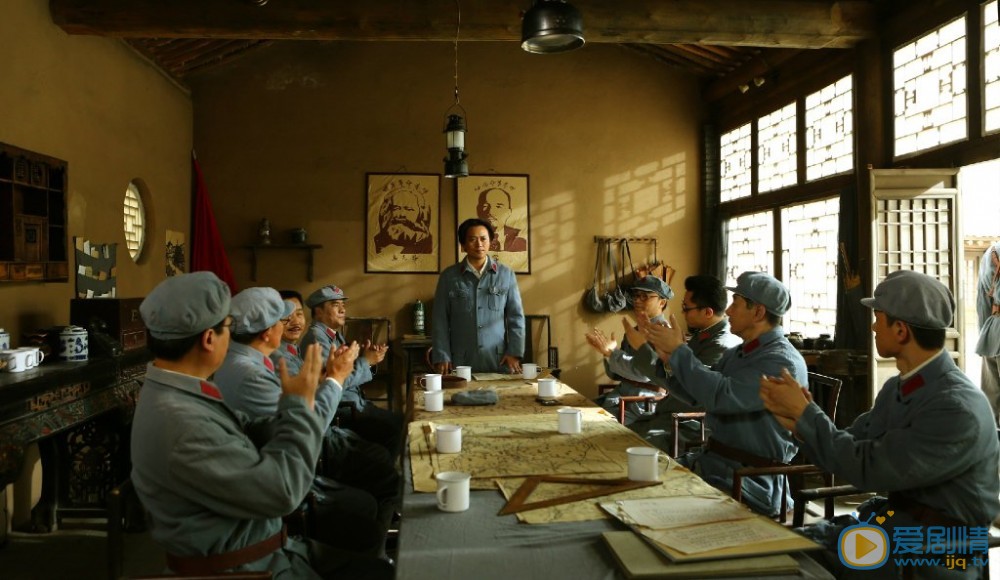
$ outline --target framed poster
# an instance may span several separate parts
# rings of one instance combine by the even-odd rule
[[[492,224],[496,234],[490,249],[490,256],[511,268],[517,274],[530,274],[530,251],[529,184],[528,175],[471,175],[457,180],[457,215],[458,224],[471,217],[477,217]],[[459,258],[464,254],[459,246]]]
[[[436,174],[390,174],[368,173],[367,178],[367,214],[365,224],[366,254],[365,271],[372,273],[438,273],[440,268],[440,176]]]

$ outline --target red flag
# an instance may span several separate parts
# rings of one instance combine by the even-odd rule
[[[230,287],[231,293],[235,295],[238,290],[217,226],[212,206],[200,167],[194,154],[192,153],[193,170],[195,175],[194,194],[192,245],[192,271],[210,271],[214,273]]]

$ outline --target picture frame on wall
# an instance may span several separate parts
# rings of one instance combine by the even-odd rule
[[[365,269],[366,273],[439,273],[440,266],[440,175],[430,174],[368,173],[365,230],[366,250]]]
[[[456,216],[458,225],[468,218],[477,217],[492,224],[496,233],[489,252],[490,256],[519,274],[531,274],[530,249],[529,175],[471,175],[457,180]],[[459,242],[459,257],[463,255]]]

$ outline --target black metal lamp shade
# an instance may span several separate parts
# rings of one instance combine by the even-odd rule
[[[449,156],[444,159],[445,165],[445,177],[450,178],[469,176],[467,155],[464,151],[464,141],[466,129],[465,119],[461,115],[452,114],[447,117],[447,123],[444,131],[446,138],[446,145]]]
[[[576,49],[585,44],[582,14],[573,6],[563,0],[538,0],[524,16],[522,23],[522,49],[528,52],[539,54],[546,54],[564,52]]]

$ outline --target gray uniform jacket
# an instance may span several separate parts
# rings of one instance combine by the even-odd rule
[[[978,355],[986,357],[995,357],[1000,355],[1000,315],[992,315],[992,307],[994,303],[1000,304],[1000,283],[993,289],[993,278],[997,270],[992,261],[993,252],[1000,252],[1000,242],[991,246],[982,257],[979,273],[977,292],[977,308],[978,322],[980,333],[976,349]]]
[[[341,401],[352,403],[360,410],[364,408],[367,402],[362,392],[361,387],[372,380],[373,376],[372,369],[362,352],[355,361],[354,369],[345,382]],[[315,343],[319,344],[322,350],[322,357],[325,362],[331,353],[347,342],[341,333],[332,329],[322,322],[313,320],[300,343],[300,351],[304,351],[311,344]]]
[[[759,395],[760,375],[779,376],[784,367],[802,384],[808,384],[806,364],[800,353],[784,338],[782,327],[777,326],[755,339],[726,351],[718,363],[710,369],[702,364],[689,346],[683,345],[673,352],[669,362],[677,383],[671,382],[671,395],[706,409],[706,424],[712,433],[712,438],[726,445],[763,457],[786,463],[790,461],[798,450],[791,436],[764,407]],[[756,508],[774,515],[779,510],[782,488],[779,478],[765,476],[745,479],[744,492],[747,498]],[[731,486],[732,471],[739,463],[710,452],[705,452],[693,459],[698,471],[709,483],[722,487]]]
[[[488,262],[481,278],[477,278],[466,259],[449,267],[439,277],[434,302],[432,330],[433,358],[434,363],[450,362],[456,365],[467,365],[480,372],[500,372],[500,359],[507,355],[520,358],[524,355],[525,337],[525,322],[521,299],[515,275],[510,268],[487,257]]]
[[[795,425],[808,459],[862,490],[895,492],[970,525],[988,527],[1000,510],[998,468],[1000,449],[991,410],[983,394],[957,367],[947,352],[942,352],[902,385],[898,376],[886,381],[870,411],[860,416],[846,430],[839,430],[814,402],[809,405]]]
[[[273,362],[259,351],[249,346],[233,342],[222,365],[215,373],[214,380],[220,389],[227,404],[234,409],[245,413],[253,418],[274,415],[278,410],[278,404],[282,394],[280,381]],[[315,396],[315,411],[322,423],[324,431],[332,424],[341,396],[342,390],[339,384],[333,378],[327,378],[320,385]]]
[[[729,319],[725,318],[709,328],[693,333],[687,341],[687,345],[692,351],[695,357],[706,366],[711,367],[719,361],[727,350],[742,343],[739,337],[729,332]],[[642,357],[635,360],[636,370],[646,376],[655,377],[654,382],[658,385],[669,389],[678,384],[671,374],[667,373],[662,361],[657,358],[652,361]]]
[[[656,363],[659,359],[655,351],[648,343],[641,345],[638,349],[634,349],[624,336],[623,336],[621,346],[615,350],[603,361],[606,374],[614,380],[625,380],[642,383],[652,383],[647,391],[655,393],[658,385],[654,382]],[[654,322],[666,322],[662,314],[650,319]]]
[[[278,403],[271,438],[259,448],[244,433],[248,418],[224,405],[220,391],[212,383],[149,365],[134,416],[131,448],[132,482],[151,519],[152,538],[168,552],[180,556],[199,556],[234,551],[269,538],[281,530],[282,516],[296,509],[312,485],[323,429],[318,417],[301,397],[285,396]],[[289,538],[284,549],[241,568],[247,570],[271,570],[278,578],[319,578],[308,565],[306,545]]]
[[[288,373],[292,376],[296,376],[300,373],[303,362],[300,351],[295,344],[282,340],[281,345],[270,356],[276,370],[279,368],[279,360],[285,360]]]

